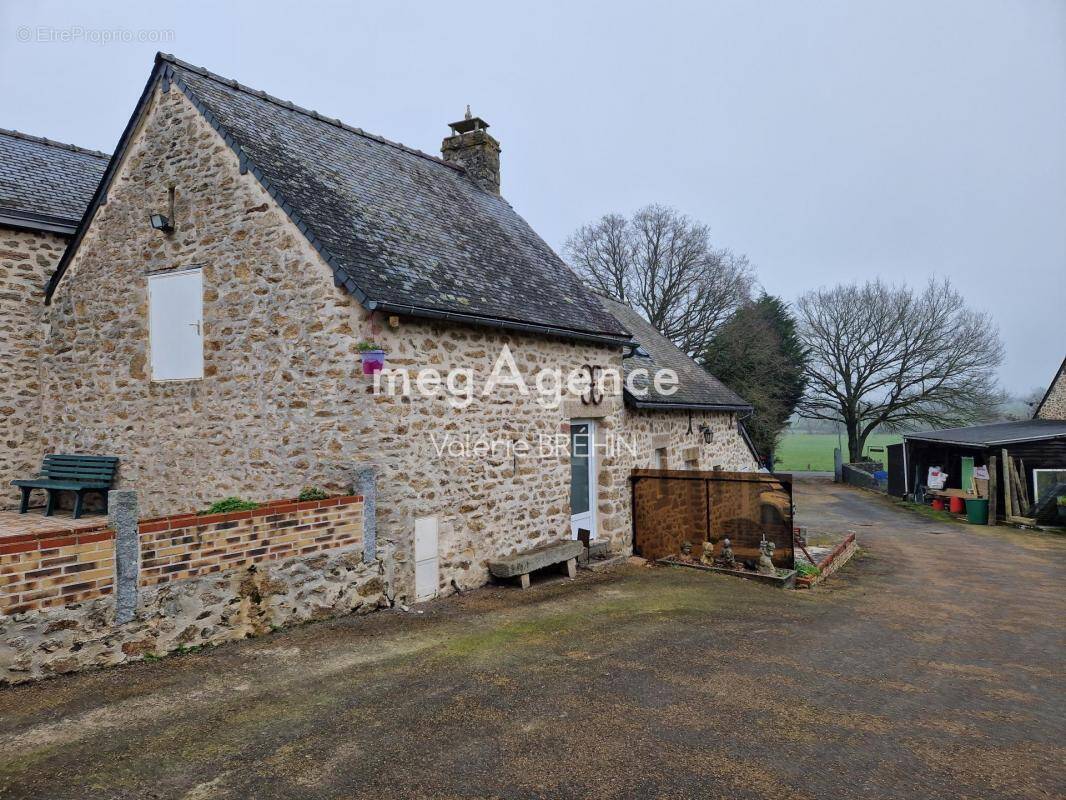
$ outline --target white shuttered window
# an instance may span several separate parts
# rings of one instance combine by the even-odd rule
[[[200,269],[150,275],[148,281],[149,303],[149,329],[152,379],[157,381],[202,379],[203,375],[203,311],[202,274]]]

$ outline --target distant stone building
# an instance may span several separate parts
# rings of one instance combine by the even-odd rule
[[[13,506],[18,495],[9,485],[14,477],[26,477],[39,467],[42,451],[38,428],[40,411],[39,372],[40,328],[45,288],[100,180],[109,158],[105,154],[0,128],[0,509]]]
[[[593,295],[500,195],[499,144],[475,116],[453,123],[440,158],[425,155],[161,54],[110,165],[49,285],[41,342],[40,437],[25,452],[86,452],[120,457],[120,485],[138,490],[143,514],[190,512],[231,494],[259,500],[293,496],[306,485],[347,492],[358,467],[377,469],[377,534],[396,562],[393,592],[410,600],[486,581],[488,560],[570,535],[582,526],[619,553],[631,549],[630,473],[634,467],[753,470],[757,462],[740,422],[752,406],[705,372],[630,310]],[[570,392],[553,406],[511,384],[483,392],[506,351],[528,388],[546,374],[650,375],[663,368],[677,372],[680,386]],[[386,392],[361,370],[360,351],[373,344],[385,351],[392,380],[432,368],[442,375],[464,373],[476,389],[461,406],[446,392]]]
[[[1038,419],[1059,420],[1066,420],[1066,360],[1065,358],[1034,414],[1034,418]]]

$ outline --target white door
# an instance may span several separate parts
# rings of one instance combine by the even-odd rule
[[[150,275],[148,279],[149,307],[149,344],[152,379],[158,381],[199,379],[203,377],[203,354],[202,321],[203,308],[202,275],[199,269]]]
[[[596,539],[596,482],[595,423],[591,421],[573,421],[570,426],[571,485],[570,489],[571,507],[571,526],[572,538],[577,538],[578,528],[590,530],[592,539]]]
[[[439,582],[438,561],[438,523],[436,517],[423,517],[415,519],[415,583],[417,601],[427,600],[436,596]]]

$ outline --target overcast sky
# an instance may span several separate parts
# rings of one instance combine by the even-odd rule
[[[611,210],[627,213],[650,201],[668,204],[711,225],[716,243],[750,255],[765,289],[791,301],[808,288],[875,276],[917,284],[934,274],[951,277],[974,307],[993,311],[1008,349],[1002,379],[1007,389],[1019,392],[1048,383],[1066,352],[1066,8],[1064,0],[829,2],[554,2],[461,4],[396,2],[105,3],[0,1],[0,126],[111,152],[160,50],[429,153],[469,102],[501,141],[504,195],[557,250],[572,229]],[[113,30],[163,41],[100,42]]]

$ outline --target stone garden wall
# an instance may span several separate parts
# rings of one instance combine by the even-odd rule
[[[382,560],[364,564],[361,548],[347,548],[220,572],[200,577],[157,585],[143,591],[134,618],[125,624],[115,625],[115,599],[112,594],[72,605],[0,616],[0,685],[13,684],[94,667],[111,666],[185,648],[213,645],[270,632],[276,628],[352,613],[368,613],[387,603],[385,596],[385,569]]]
[[[96,666],[107,666],[179,649],[218,643],[264,633],[278,627],[355,612],[367,612],[387,603],[389,552],[375,553],[364,540],[364,498],[351,496],[319,501],[273,503],[255,511],[202,517],[188,515],[144,521],[132,532],[137,539],[133,568],[133,601],[127,621],[118,622],[120,568],[115,529],[97,529],[46,538],[10,537],[0,540],[0,568],[5,582],[0,597],[0,686]]]
[[[882,485],[874,475],[874,471],[880,471],[884,467],[878,462],[858,462],[856,463],[846,463],[842,465],[842,478],[844,482],[850,485],[875,491],[886,491],[887,485]]]
[[[40,392],[38,360],[45,285],[66,247],[66,238],[57,234],[0,228],[0,509],[17,507],[20,492],[9,484],[13,479],[31,477],[38,471],[44,453],[39,434]]]

